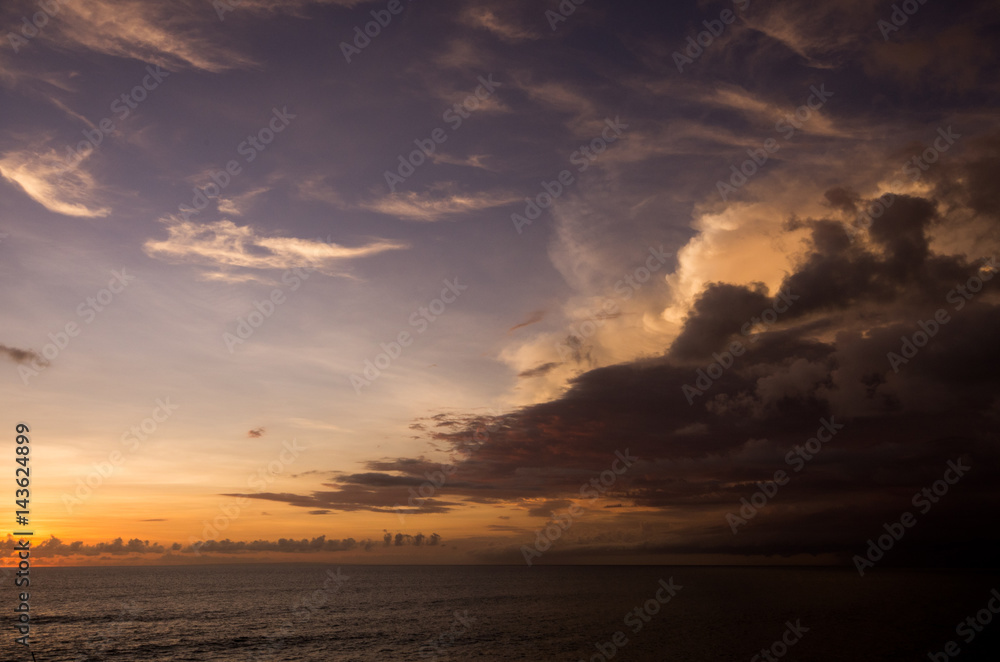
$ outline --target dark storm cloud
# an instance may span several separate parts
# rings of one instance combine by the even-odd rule
[[[408,502],[412,495],[409,491],[402,489],[370,489],[354,486],[349,486],[342,489],[329,491],[316,491],[306,495],[287,493],[270,493],[266,492],[247,494],[225,494],[224,496],[240,497],[270,501],[316,510],[342,511],[346,512],[365,511],[388,513],[444,513],[462,505],[458,502],[428,498],[416,507],[409,506]]]
[[[857,212],[860,197],[857,193],[841,187],[837,187],[826,191],[825,196],[829,204],[833,207],[851,215]]]
[[[817,315],[835,315],[851,309],[887,323],[894,317],[943,300],[950,289],[974,276],[981,267],[981,263],[962,256],[931,255],[927,233],[939,220],[935,203],[927,199],[901,195],[892,197],[885,212],[872,221],[868,234],[876,245],[870,248],[853,242],[843,223],[828,219],[797,221],[787,224],[789,229],[810,226],[812,249],[795,272],[785,279],[779,289],[795,298],[778,317],[779,326],[787,320],[812,319],[814,323],[822,324]],[[699,296],[680,334],[670,349],[670,357],[678,359],[711,359],[711,353],[723,350],[731,339],[747,335],[744,325],[754,319],[759,320],[764,310],[775,305],[761,285],[751,287],[713,283]],[[833,189],[825,196],[838,207],[853,210],[858,195],[846,189]]]
[[[933,200],[900,195],[895,197],[886,211],[871,223],[869,235],[876,245],[873,250],[853,246],[843,225],[829,221],[813,222],[813,251],[799,268],[782,285],[801,297],[787,314],[793,318],[824,311],[833,312],[865,304],[892,305],[897,315],[900,307],[918,307],[942,299],[955,284],[966,280],[977,272],[980,266],[976,260],[962,255],[931,255],[927,233],[939,220]]]
[[[988,255],[944,254],[931,249],[930,234],[947,231],[950,220],[937,198],[901,195],[853,242],[845,226],[868,201],[848,188],[833,188],[825,195],[832,217],[791,221],[786,231],[809,230],[809,247],[780,287],[799,298],[752,342],[739,329],[777,300],[762,287],[712,282],[697,300],[675,343],[660,357],[580,373],[563,396],[493,419],[493,431],[474,450],[454,460],[454,480],[444,483],[428,503],[413,512],[446,512],[470,503],[515,505],[534,498],[527,514],[546,517],[581,497],[580,488],[612,466],[617,450],[638,458],[604,495],[613,502],[599,511],[626,524],[640,511],[653,522],[650,537],[602,542],[598,535],[553,556],[610,553],[854,554],[904,512],[914,510],[913,495],[940,479],[950,460],[974,467],[926,516],[899,563],[956,558],[997,535],[976,514],[1000,506],[994,427],[1000,419],[1000,382],[995,377],[1000,361],[1000,301]],[[297,505],[377,509],[400,497],[400,487],[422,484],[437,467],[424,459],[398,458],[369,463],[374,472],[340,476],[338,492],[316,492],[312,496],[256,495]],[[993,214],[983,199],[990,194],[985,179],[966,176],[990,167],[989,141],[972,145],[979,156],[936,173],[935,190],[955,204],[977,200],[970,213]],[[432,417],[431,438],[461,452],[492,418],[440,413]],[[734,536],[724,518],[780,469],[792,476],[788,485]],[[696,383],[696,367],[705,365],[734,338],[742,341],[745,351],[689,405],[681,388]],[[917,352],[894,364],[889,357],[940,311],[948,315]],[[836,430],[832,440],[806,462],[794,451],[823,430]],[[673,517],[669,527],[656,515]]]
[[[968,185],[968,206],[980,214],[987,214],[995,218],[1000,214],[1000,191],[996,185],[996,175],[1000,170],[1000,155],[996,154],[1000,150],[994,147],[994,154],[975,161],[967,165],[965,169],[965,174]]]
[[[763,310],[771,305],[763,284],[758,284],[753,290],[746,287],[720,283],[712,283],[699,297],[681,333],[671,346],[671,355],[679,359],[702,358],[725,345],[727,339],[747,321],[753,316],[759,316]]]
[[[939,198],[949,204],[969,208],[977,214],[996,220],[1000,217],[1000,192],[995,185],[997,172],[1000,172],[1000,133],[990,133],[968,145],[969,157],[966,161],[955,163],[942,163],[939,167],[927,172],[927,176],[935,185],[934,193]],[[1000,229],[994,224],[991,231],[995,236]]]

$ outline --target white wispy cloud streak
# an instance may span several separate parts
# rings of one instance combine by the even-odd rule
[[[144,245],[145,252],[152,257],[174,262],[192,262],[220,267],[262,269],[315,268],[331,275],[343,275],[331,269],[338,262],[375,255],[386,251],[406,249],[407,244],[384,239],[377,239],[360,246],[348,247],[329,241],[265,235],[248,226],[240,226],[227,219],[211,223],[198,223],[169,217],[163,220],[167,223],[168,237],[163,240],[147,240]],[[232,280],[228,275],[224,280]]]
[[[492,193],[437,195],[430,193],[405,192],[385,196],[374,201],[361,204],[361,208],[408,220],[430,222],[442,220],[459,214],[507,205],[520,199],[506,194]]]
[[[95,205],[93,200],[97,188],[93,178],[82,165],[90,153],[85,153],[73,169],[68,169],[54,148],[19,150],[5,153],[0,159],[0,176],[17,185],[31,198],[51,211],[65,215],[83,217],[103,217],[111,213],[109,208]]]

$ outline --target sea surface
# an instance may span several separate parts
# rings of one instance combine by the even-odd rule
[[[191,662],[251,660],[314,661],[522,660],[687,662],[725,660],[761,662],[761,648],[773,659],[817,661],[948,660],[999,661],[1000,615],[988,612],[992,589],[1000,589],[1000,572],[876,569],[861,577],[852,569],[802,568],[543,566],[360,566],[264,564],[182,567],[31,568],[32,649],[37,662],[100,660]],[[3,589],[1,660],[32,660],[23,646],[14,645],[14,589]],[[981,621],[958,636],[955,626],[978,613]],[[954,658],[942,652],[950,640],[960,649]]]

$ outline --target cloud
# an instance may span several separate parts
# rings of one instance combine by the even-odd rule
[[[83,158],[72,167],[62,160],[55,149],[40,147],[34,149],[8,152],[0,156],[0,174],[6,180],[19,186],[27,195],[50,211],[70,216],[85,217],[105,217],[111,209],[93,204],[97,189],[93,177],[83,167],[83,162],[94,152],[90,150],[83,152]]]
[[[220,198],[218,202],[217,209],[221,214],[241,216],[251,204],[253,200],[262,194],[270,190],[270,187],[260,187],[232,197],[233,198]]]
[[[322,177],[314,177],[297,183],[296,190],[299,197],[305,200],[314,200],[324,202],[336,208],[345,208],[346,204],[342,196],[330,185],[326,183]]]
[[[483,162],[491,156],[485,154],[474,154],[464,158],[457,157],[441,152],[437,152],[430,157],[434,163],[444,163],[448,164],[475,168],[490,171],[494,171],[494,169]]]
[[[32,555],[41,558],[63,556],[98,556],[107,554],[115,556],[121,556],[135,554],[164,554],[168,549],[163,545],[134,538],[126,542],[120,537],[108,543],[102,542],[92,544],[86,544],[81,541],[66,544],[54,536],[32,546]],[[16,545],[16,540],[13,536],[9,535],[0,545],[0,549],[12,553]]]
[[[150,63],[171,71],[188,68],[217,73],[236,68],[250,68],[259,66],[258,62],[235,47],[225,45],[219,37],[220,33],[212,29],[220,19],[232,21],[248,18],[258,20],[265,16],[282,14],[308,18],[308,7],[316,5],[335,5],[351,9],[367,0],[243,0],[239,2],[204,3],[197,0],[164,0],[154,3],[138,0],[87,0],[87,2],[61,3],[55,18],[39,32],[39,39],[50,42],[63,49],[83,50]],[[0,63],[0,78],[6,78],[4,67]],[[229,8],[219,15],[219,6]]]
[[[725,341],[753,317],[760,314],[772,304],[762,283],[757,283],[751,288],[722,283],[712,283],[697,299],[681,332],[674,341],[670,351],[672,356],[682,359],[693,358],[702,359],[725,345]]]
[[[498,3],[492,5],[488,3],[465,7],[459,20],[467,26],[487,31],[506,42],[513,43],[539,39],[541,35],[536,31],[519,22],[510,10],[506,11],[510,5]]]
[[[591,138],[602,131],[605,117],[599,113],[593,100],[581,89],[568,82],[559,80],[547,81],[535,80],[535,75],[524,72],[515,80],[515,84],[535,102],[548,110],[570,114],[570,119],[567,124],[576,135]]]
[[[213,281],[232,284],[261,281],[261,279],[257,274],[251,273],[244,273],[242,274],[218,271],[204,271],[199,276],[204,280],[209,281]]]
[[[277,269],[302,268],[314,268],[330,275],[343,275],[336,268],[345,260],[355,259],[406,248],[406,244],[384,239],[377,239],[358,247],[347,247],[329,241],[303,239],[292,237],[267,236],[248,226],[239,226],[231,221],[225,220],[205,224],[168,217],[165,221],[167,225],[168,238],[159,241],[151,239],[144,244],[144,250],[150,256],[174,262],[189,262],[209,265],[218,268]]]
[[[450,220],[459,215],[481,210],[503,206],[519,200],[514,196],[496,193],[479,193],[469,194],[433,192],[423,194],[411,191],[388,195],[371,202],[360,204],[361,208],[411,221],[433,222],[443,220]]]
[[[25,350],[0,344],[0,356],[4,356],[16,363],[23,364],[29,363],[37,361],[43,364],[48,364],[47,360],[36,352],[32,350]]]
[[[877,0],[846,0],[842,2],[819,5],[802,0],[794,0],[790,2],[772,5],[758,5],[741,16],[751,30],[742,32],[740,36],[752,40],[755,32],[765,35],[792,53],[802,58],[807,65],[816,68],[832,68],[849,54],[857,50],[865,35],[874,25],[885,5]],[[775,58],[781,55],[765,47],[758,47],[764,56]],[[832,24],[841,25],[842,29],[832,31],[828,28]]]
[[[995,378],[1000,349],[993,340],[1000,329],[1000,284],[985,245],[950,254],[935,248],[932,233],[961,235],[977,214],[959,202],[978,199],[987,185],[967,174],[992,153],[988,140],[973,159],[937,173],[945,200],[902,194],[852,243],[845,228],[867,196],[845,188],[819,199],[842,201],[817,217],[775,219],[775,232],[802,243],[782,276],[769,283],[709,280],[692,299],[673,341],[664,343],[659,354],[586,370],[572,378],[563,394],[494,418],[441,413],[417,424],[425,435],[453,452],[454,473],[431,500],[403,512],[450,515],[482,504],[528,510],[531,516],[548,516],[551,510],[583,502],[589,510],[563,542],[564,554],[726,553],[740,555],[828,554],[847,560],[862,542],[909,507],[912,495],[940,478],[950,460],[974,467],[907,544],[906,561],[955,559],[998,536],[975,513],[1000,505],[1000,454],[990,436],[1000,418],[1000,387]],[[424,458],[391,458],[368,463],[368,472],[338,476],[327,493],[256,495],[299,506],[389,512],[436,467]],[[792,483],[735,537],[725,518],[780,468],[792,475]],[[886,358],[941,308],[952,316],[898,372]],[[698,373],[735,338],[746,348],[689,404],[684,389],[697,383]],[[799,297],[776,322],[756,329],[756,343],[740,333],[741,325],[773,304],[770,294],[781,288]],[[798,474],[788,462],[788,454],[832,423],[844,426]],[[632,465],[590,506],[579,490],[613,467],[617,451],[633,458]],[[957,288],[977,277],[988,282],[974,298],[960,297]],[[493,431],[472,450],[469,445],[490,422]],[[642,516],[650,528],[623,535]]]
[[[236,12],[246,11],[250,13],[279,14],[290,14],[300,17],[306,17],[304,10],[313,5],[330,5],[351,8],[363,4],[367,4],[371,0],[241,0],[238,5],[230,1],[233,13],[223,14],[227,17],[236,15]]]
[[[521,372],[517,374],[519,378],[530,378],[545,375],[562,364],[554,362],[549,362]]]
[[[276,541],[257,540],[251,541],[211,540],[198,543],[196,549],[199,554],[235,554],[273,552],[301,554],[358,550],[370,551],[380,546],[385,547],[391,543],[397,546],[437,546],[441,540],[441,536],[435,533],[428,537],[421,533],[414,535],[398,533],[394,536],[387,531],[380,541],[368,538],[357,540],[353,538],[339,539],[328,539],[323,535],[310,539],[280,539]],[[183,551],[194,551],[194,547],[186,547]]]
[[[63,16],[48,29],[41,32],[43,38],[50,38],[64,47],[75,48],[154,64],[169,70],[192,68],[215,73],[255,65],[252,59],[220,44],[218,37],[203,28],[216,18],[208,5],[188,0],[177,0],[154,3],[131,0],[90,0],[83,3],[66,3],[62,5]]]
[[[997,72],[990,64],[996,61],[997,49],[989,28],[1000,15],[995,7],[983,2],[977,9],[957,18],[958,24],[945,27],[935,26],[933,33],[911,30],[901,34],[893,33],[888,42],[881,40],[870,48],[864,61],[865,70],[873,76],[898,82],[915,91],[932,84],[952,93],[965,93],[982,86],[992,84]]]
[[[53,536],[32,546],[32,555],[40,558],[69,557],[73,556],[94,557],[103,555],[126,556],[185,554],[196,552],[200,555],[225,554],[282,553],[303,554],[357,550],[370,551],[379,547],[394,546],[438,546],[442,539],[436,532],[429,536],[419,533],[414,535],[399,533],[392,535],[387,531],[382,539],[328,539],[323,535],[310,539],[290,539],[241,541],[223,540],[210,540],[186,546],[176,543],[168,545],[133,538],[126,542],[120,537],[112,541],[89,544],[77,541],[68,544]],[[17,540],[9,534],[0,544],[0,550],[12,554],[16,548]]]
[[[531,507],[528,511],[528,515],[534,517],[544,517],[548,518],[553,516],[553,511],[567,509],[574,503],[567,499],[552,499]]]
[[[509,334],[518,329],[540,322],[545,317],[546,311],[542,310],[533,311],[526,320],[511,327],[507,332]]]
[[[427,499],[419,507],[411,508],[406,505],[411,495],[407,489],[421,485],[427,478],[397,476],[388,474],[371,474],[345,479],[346,485],[328,485],[336,489],[315,491],[309,494],[259,492],[239,495],[229,495],[275,502],[315,510],[339,511],[348,512],[367,511],[381,513],[444,513],[462,505],[458,502],[432,498]]]

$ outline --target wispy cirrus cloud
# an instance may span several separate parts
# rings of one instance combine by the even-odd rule
[[[313,200],[327,203],[337,208],[342,208],[346,206],[343,196],[332,186],[321,177],[313,177],[298,183],[296,187],[297,196],[305,200]]]
[[[104,217],[110,213],[110,209],[95,203],[97,187],[91,174],[82,165],[91,152],[82,153],[80,162],[70,170],[54,148],[41,147],[33,149],[24,149],[8,152],[0,156],[0,174],[6,180],[19,186],[27,195],[50,211],[70,216],[87,217]]]
[[[270,187],[259,187],[243,193],[226,198],[220,198],[218,204],[218,211],[223,214],[234,215],[241,215],[252,205],[254,200],[260,195],[269,191]]]
[[[205,224],[168,217],[168,237],[163,240],[148,240],[144,245],[145,252],[152,257],[175,262],[187,262],[226,268],[280,269],[313,267],[331,275],[341,275],[333,266],[341,261],[374,255],[387,251],[408,248],[404,243],[379,238],[361,246],[349,247],[329,241],[265,235],[250,226],[240,226],[227,219]]]
[[[211,5],[187,0],[158,3],[130,1],[91,0],[83,3],[67,3],[63,5],[64,16],[49,29],[41,33],[41,37],[57,41],[60,46],[88,50],[99,53],[151,63],[172,70],[192,68],[210,72],[217,72],[256,65],[253,59],[219,43],[218,38],[205,29],[206,19],[214,20]]]
[[[517,197],[501,193],[475,193],[471,194],[451,193],[440,194],[430,193],[405,192],[393,194],[359,205],[365,209],[407,220],[430,222],[445,220],[452,220],[457,215],[506,205],[518,201]]]
[[[282,14],[305,17],[311,5],[333,5],[349,8],[362,4],[365,0],[244,0],[240,2],[220,3],[200,2],[196,0],[166,0],[154,3],[137,0],[88,0],[84,2],[62,3],[48,26],[39,32],[39,39],[57,44],[61,48],[83,50],[155,64],[170,70],[195,69],[215,73],[241,68],[256,67],[259,63],[239,49],[220,43],[219,35],[211,29],[217,25],[217,21],[241,15],[259,19],[264,15]],[[11,3],[8,11],[12,16],[31,15],[39,9],[32,2]]]
[[[484,163],[484,159],[490,158],[490,155],[478,154],[474,154],[464,158],[450,155],[441,152],[431,155],[431,161],[435,163],[444,163],[448,164],[475,168],[490,171],[495,171],[495,168],[489,166]]]
[[[514,43],[541,38],[541,34],[529,24],[519,22],[516,16],[504,9],[510,9],[511,5],[499,4],[492,6],[480,4],[466,8],[462,13],[460,20],[465,25],[487,31],[507,42]]]

